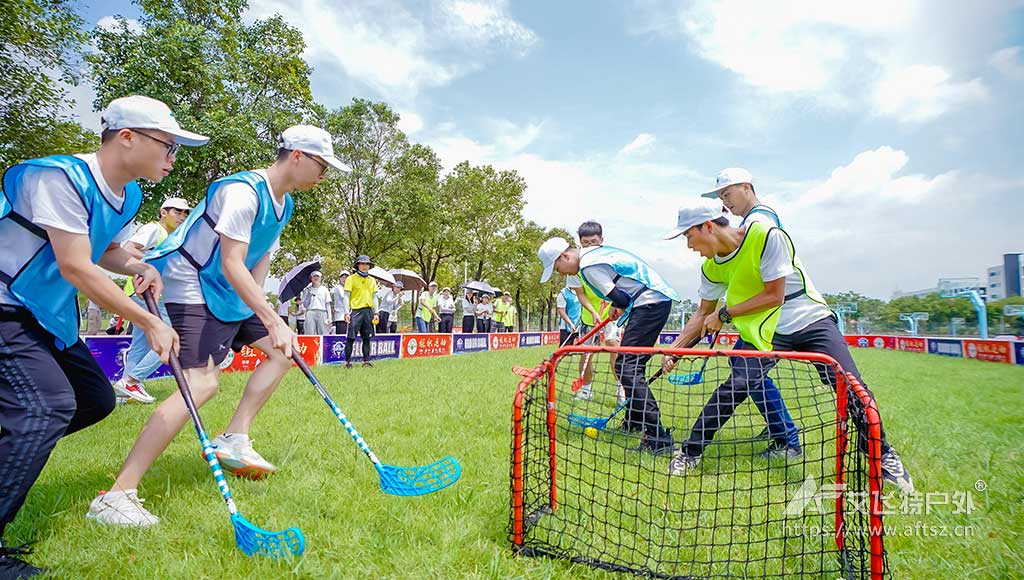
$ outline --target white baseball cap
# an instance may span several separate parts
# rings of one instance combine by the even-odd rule
[[[333,168],[349,173],[352,169],[334,156],[332,138],[328,132],[320,128],[308,125],[295,125],[285,130],[282,134],[279,141],[279,147],[288,150],[296,150],[320,157]]]
[[[310,277],[317,276],[321,276],[322,278],[322,272],[320,271],[313,271],[310,275]]]
[[[538,252],[538,256],[544,268],[541,279],[542,283],[547,282],[553,274],[554,263],[562,253],[570,247],[569,242],[560,237],[555,237],[549,239],[543,243]]]
[[[682,207],[678,212],[676,228],[664,237],[667,240],[673,239],[681,235],[691,227],[711,221],[721,217],[726,217],[725,210],[719,202],[713,202],[697,201],[691,205]]]
[[[183,211],[192,211],[186,199],[175,197],[165,199],[160,209],[177,209]]]
[[[167,105],[160,101],[146,96],[133,95],[116,99],[110,102],[101,117],[101,130],[137,129],[155,129],[163,131],[174,136],[176,143],[187,146],[200,146],[205,144],[209,141],[208,137],[181,129],[172,112]]]
[[[720,191],[730,186],[743,183],[753,184],[752,174],[748,171],[742,168],[726,168],[719,172],[716,179],[716,189],[712,191],[702,194],[702,197],[709,198],[718,198]]]

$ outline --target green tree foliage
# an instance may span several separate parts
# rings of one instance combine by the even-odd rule
[[[98,111],[114,98],[134,94],[146,95],[168,103],[180,123],[188,129],[212,137],[208,146],[180,150],[173,173],[159,184],[143,184],[147,197],[143,215],[153,217],[160,200],[170,195],[181,196],[194,202],[202,198],[210,181],[238,171],[266,166],[274,160],[279,133],[289,126],[310,118],[315,110],[309,87],[310,68],[301,57],[306,44],[300,32],[286,24],[280,16],[249,22],[241,17],[247,3],[239,0],[139,0],[141,32],[122,19],[112,29],[96,29],[92,34],[96,51],[85,56],[97,94],[94,106]]]
[[[73,11],[73,3],[67,0],[38,0],[27,2],[16,0],[0,0],[0,38],[3,48],[0,52],[0,143],[0,168],[5,168],[22,160],[54,154],[87,152],[99,145],[95,133],[84,129],[70,118],[68,111],[72,103],[65,86],[79,82],[79,54],[87,35],[81,32],[82,19]]]

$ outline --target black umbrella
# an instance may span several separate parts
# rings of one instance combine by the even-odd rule
[[[281,302],[287,302],[300,294],[310,283],[310,276],[312,272],[321,270],[321,265],[319,261],[307,261],[299,264],[291,269],[281,280],[278,292],[278,297]]]

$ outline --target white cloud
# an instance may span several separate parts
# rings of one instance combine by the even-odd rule
[[[398,124],[398,128],[408,135],[415,134],[423,128],[424,124],[422,118],[417,114],[411,111],[399,111],[398,113],[400,117]]]
[[[850,2],[843,0],[781,0],[770,2],[751,0],[698,1],[681,7],[675,3],[638,3],[636,32],[684,36],[698,55],[736,74],[743,82],[769,95],[796,98],[810,97],[829,108],[852,109],[870,103],[873,112],[909,122],[923,122],[984,99],[988,91],[979,78],[958,82],[951,79],[961,71],[980,68],[992,50],[984,47],[998,37],[997,26],[1004,26],[1014,4],[1000,0],[973,11],[952,0],[922,0]],[[1000,55],[999,63],[1008,63],[1009,53]]]
[[[387,99],[410,103],[423,88],[444,86],[460,76],[484,66],[498,52],[511,52],[516,55],[525,54],[537,41],[536,35],[510,17],[504,2],[447,2],[435,11],[416,3],[397,0],[363,0],[339,3],[328,0],[253,0],[246,18],[264,18],[278,13],[302,32],[307,44],[306,56],[313,65],[331,71],[340,70],[353,79],[368,86]]]
[[[1019,80],[1024,79],[1024,63],[1021,58],[1022,46],[1013,46],[998,50],[990,58],[989,63],[1001,73],[1008,78],[1015,80]]]
[[[109,15],[100,18],[96,25],[99,28],[110,32],[120,30],[121,24],[118,16]],[[137,19],[123,18],[128,30],[134,34],[139,34],[143,32],[143,28]]]
[[[932,120],[949,111],[969,104],[987,101],[989,95],[988,90],[979,78],[964,82],[956,82],[951,80],[949,72],[939,66],[914,65],[903,69],[892,71],[878,82],[873,92],[873,102],[878,113],[893,116],[904,122],[924,122]]]
[[[650,150],[656,140],[655,136],[649,133],[640,133],[629,143],[619,150],[618,155],[622,156],[629,155],[642,155]]]

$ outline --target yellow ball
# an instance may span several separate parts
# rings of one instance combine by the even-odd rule
[[[588,437],[593,438],[597,438],[599,432],[597,428],[590,426],[592,427],[589,427],[585,428],[584,432]]]

